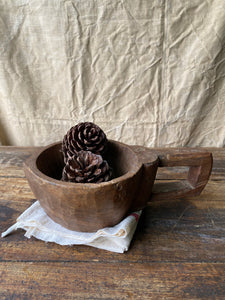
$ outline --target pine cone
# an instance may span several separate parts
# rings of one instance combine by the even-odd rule
[[[89,122],[84,122],[78,124],[70,129],[64,137],[62,145],[62,149],[64,156],[64,162],[66,163],[68,159],[77,154],[80,150],[90,151],[96,154],[102,155],[105,150],[107,142],[106,136],[102,129],[93,123]]]
[[[81,183],[98,183],[110,180],[111,174],[111,170],[107,162],[103,160],[102,156],[93,153],[89,151],[84,151],[82,150],[77,153],[78,154],[68,158],[67,162],[63,170],[62,177],[62,181],[67,181]]]

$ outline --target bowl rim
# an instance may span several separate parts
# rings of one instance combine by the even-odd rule
[[[68,188],[76,187],[77,188],[87,188],[96,189],[100,187],[105,187],[121,183],[121,182],[131,178],[138,173],[138,172],[142,167],[143,164],[140,161],[137,154],[133,150],[129,145],[113,140],[109,140],[109,142],[118,144],[128,149],[132,154],[135,157],[137,166],[132,170],[129,171],[122,175],[105,182],[97,183],[79,183],[63,181],[58,179],[53,178],[41,172],[37,166],[37,161],[41,154],[45,151],[57,145],[62,144],[62,142],[60,141],[53,143],[43,147],[38,151],[37,151],[33,154],[26,160],[24,164],[25,168],[29,168],[30,171],[38,178],[44,181],[57,186],[64,186]]]

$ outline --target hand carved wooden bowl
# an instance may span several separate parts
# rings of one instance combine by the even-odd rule
[[[130,146],[114,141],[109,141],[108,151],[105,158],[113,169],[114,177],[111,181],[96,184],[84,183],[76,183],[60,181],[64,164],[61,149],[61,143],[56,143],[44,148],[39,152],[30,157],[25,163],[25,174],[32,190],[34,194],[47,214],[56,222],[71,230],[91,232],[109,226],[113,226],[122,220],[126,215],[135,210],[144,208],[148,205],[148,201],[155,198],[181,197],[187,195],[196,195],[200,193],[206,184],[210,175],[212,164],[212,154],[198,149],[187,149],[183,148],[169,149],[159,149],[155,150],[138,146]],[[154,194],[152,190],[158,166],[188,166],[189,170],[186,181],[179,185],[179,188],[170,187],[166,193],[160,193]]]

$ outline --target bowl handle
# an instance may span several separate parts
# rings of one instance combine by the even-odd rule
[[[148,160],[148,155],[151,156],[154,154],[158,157],[158,167],[182,167],[180,166],[188,167],[188,170],[186,180],[182,180],[176,181],[172,180],[165,182],[160,181],[155,182],[152,190],[149,202],[157,200],[164,200],[169,199],[179,198],[187,196],[195,196],[199,195],[204,188],[208,181],[211,173],[213,160],[211,153],[201,148],[149,148],[138,146],[133,146],[133,150],[138,154],[139,158],[143,162],[144,166]]]
[[[168,149],[163,149],[153,150],[157,152],[159,160],[159,167],[176,167],[181,166],[188,167],[187,177],[186,180],[174,181],[163,183],[155,183],[152,192],[150,201],[161,200],[172,198],[179,198],[187,196],[196,196],[200,194],[204,188],[208,181],[211,173],[213,160],[211,153],[199,148],[172,148]]]

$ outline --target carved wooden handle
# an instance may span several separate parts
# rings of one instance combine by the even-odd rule
[[[212,154],[201,149],[193,148],[171,148],[167,149],[154,149],[154,152],[158,154],[159,160],[159,167],[168,167],[185,166],[189,167],[186,180],[181,181],[177,182],[157,183],[154,185],[150,201],[161,200],[171,198],[175,198],[187,196],[194,196],[199,195],[204,188],[207,183],[211,173],[212,165]]]

